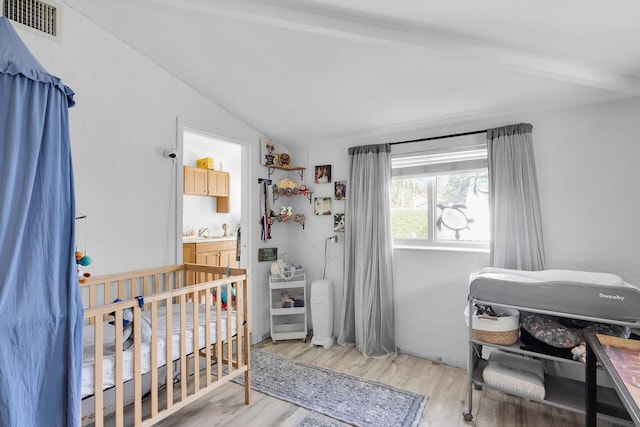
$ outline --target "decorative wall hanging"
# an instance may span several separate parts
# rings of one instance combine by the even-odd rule
[[[314,200],[314,211],[315,215],[331,215],[331,197],[315,197]]]
[[[322,165],[318,166],[315,166],[315,183],[330,183],[331,181],[331,165]]]
[[[290,156],[290,155],[286,153],[282,153],[279,157],[279,164],[283,166],[289,166],[291,161]]]
[[[277,247],[273,247],[275,248],[259,248],[258,251],[258,260],[259,262],[268,261],[273,261],[277,260]]]
[[[334,198],[337,200],[344,200],[346,196],[346,181],[336,181],[334,185]]]
[[[261,164],[266,166],[274,164],[274,159],[276,152],[276,148],[274,143],[270,139],[261,137],[260,140],[260,152]]]
[[[334,231],[339,232],[344,232],[345,230],[345,214],[343,213],[338,213],[334,214]]]

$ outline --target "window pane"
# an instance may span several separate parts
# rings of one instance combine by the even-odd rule
[[[486,169],[468,172],[436,176],[436,202],[437,206],[436,235],[436,240],[450,241],[489,242],[489,225],[488,182]]]
[[[426,239],[428,235],[428,178],[424,177],[413,177],[415,178],[392,179],[391,203],[392,217],[392,230],[394,238],[413,238]]]

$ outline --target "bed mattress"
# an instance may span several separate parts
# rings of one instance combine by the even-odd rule
[[[470,298],[492,303],[510,305],[624,322],[636,322],[640,320],[640,288],[625,282],[618,276],[613,274],[566,270],[525,271],[488,267],[471,273],[470,277],[469,292]]]
[[[84,325],[84,333],[82,383],[81,393],[83,398],[94,394],[94,325]],[[115,356],[115,347],[114,343],[115,327],[104,321],[103,326],[104,347],[103,352],[103,390],[114,386]],[[158,308],[157,321],[158,329],[157,342],[158,366],[164,366],[166,362],[166,345],[167,341],[166,324],[166,312],[165,307]],[[180,355],[180,309],[179,305],[172,305],[172,329],[170,337],[172,341],[172,359],[177,360]],[[188,303],[186,311],[187,322],[186,329],[186,342],[187,354],[193,353],[193,306]],[[123,351],[123,380],[127,381],[133,379],[133,345],[131,347]],[[198,311],[199,322],[198,335],[199,348],[204,348],[205,334],[205,306],[201,304]],[[142,364],[142,370],[143,374],[150,371],[151,348],[150,341],[141,344]],[[212,343],[216,342],[216,315],[215,308],[211,308],[210,334]],[[224,341],[227,334],[227,311],[222,311],[221,334]],[[236,313],[232,311],[232,334],[235,335],[237,331]],[[141,315],[149,318],[150,314],[146,312]]]

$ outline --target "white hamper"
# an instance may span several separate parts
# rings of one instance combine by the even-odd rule
[[[332,282],[327,279],[314,281],[311,285],[311,311],[313,327],[313,337],[311,343],[313,345],[323,346],[325,349],[330,347],[334,344],[334,339],[332,334],[333,324],[333,297]]]

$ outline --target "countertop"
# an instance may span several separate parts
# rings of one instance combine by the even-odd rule
[[[183,236],[183,243],[197,243],[204,242],[223,241],[236,240],[237,236],[229,236],[223,237],[225,236],[209,237],[189,237]]]

